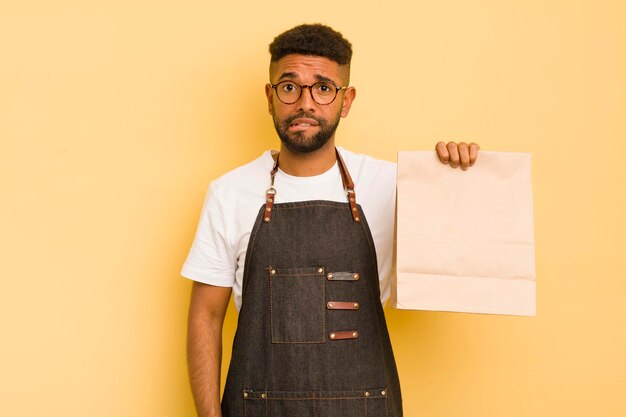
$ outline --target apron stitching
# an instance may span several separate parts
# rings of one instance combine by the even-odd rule
[[[244,266],[244,273],[242,285],[242,307],[243,305],[243,289],[246,284],[246,276],[249,275],[249,266],[250,258],[248,255],[254,247],[255,241],[258,234],[260,228],[261,222],[259,222],[254,226],[251,242],[248,249],[246,251],[246,258]]]
[[[368,412],[367,405],[368,401],[366,398],[364,401],[364,409],[365,417],[368,417]]]
[[[323,275],[321,276],[322,282],[322,306],[321,306],[323,314],[323,333],[322,337],[323,342],[321,343],[325,343],[326,339],[326,311],[325,307],[326,301],[326,280]]]
[[[300,205],[296,207],[280,207],[274,206],[273,210],[288,210],[304,208],[315,207],[331,207],[339,209],[345,209],[345,207],[338,206],[331,204],[324,204],[320,203],[318,204]],[[344,204],[349,204],[347,203],[336,202],[343,205]]]
[[[378,335],[379,347],[381,354],[379,359],[380,359],[382,369],[387,369],[388,365],[384,354],[382,354],[384,351],[383,341],[381,335],[383,334],[382,330],[380,326],[379,320],[377,320],[376,327]],[[368,242],[371,251],[373,256],[377,259],[375,249],[371,240],[371,236],[368,232],[367,225],[366,226],[367,221],[360,222],[361,223],[365,237]],[[388,395],[384,397],[385,399],[385,416],[388,417],[388,408],[387,403]],[[369,291],[372,303],[380,302],[380,294],[377,300],[375,300],[372,293]],[[389,376],[385,372],[385,377],[387,386],[390,386]],[[387,388],[387,392],[389,391]]]
[[[388,402],[388,395],[379,395],[364,399],[361,397],[332,396],[327,398],[320,398],[317,392],[311,392],[303,398],[271,398],[267,395],[270,381],[273,381],[273,369],[267,366],[265,374],[263,379],[259,379],[258,382],[264,380],[265,396],[263,404],[266,417],[270,416],[269,407],[269,400],[278,400],[291,402],[305,399],[308,401],[313,401],[312,407],[313,417],[318,417],[317,408],[321,405],[320,401],[325,400],[363,400],[363,411],[366,417],[368,417],[369,409],[374,405],[376,411],[378,408],[379,400],[369,405],[367,399],[379,399],[384,397],[385,416],[390,417],[390,412]],[[258,251],[263,253],[265,235],[268,233],[273,233],[273,229],[262,230],[264,213],[260,212],[257,219],[257,222],[253,230],[248,249],[246,253],[244,280],[245,287],[249,290],[255,290],[263,281],[257,283],[250,287],[251,280],[256,281],[257,277],[255,270],[260,256],[250,256]],[[359,234],[367,240],[367,246],[361,242],[359,252],[362,256],[364,261],[369,257],[368,266],[364,267],[364,271],[374,271],[374,275],[377,279],[376,288],[379,288],[379,283],[380,277],[378,277],[376,252],[371,233],[367,225],[364,215],[360,209],[358,214],[363,214],[363,221],[360,222],[362,227],[361,229],[349,229],[354,233],[353,237],[357,239]],[[269,286],[264,292],[269,291],[270,323],[271,327],[269,334],[270,343],[291,343],[318,344],[327,342],[327,322],[330,316],[326,309],[326,274],[321,274],[323,280],[321,289],[323,318],[322,316],[323,333],[321,342],[273,342],[274,333],[273,312],[273,291],[278,291],[278,287],[273,288],[272,281],[272,276],[269,277]],[[376,332],[379,337],[378,344],[374,343],[372,347],[377,346],[380,350],[381,357],[379,358],[383,371],[383,377],[389,385],[391,376],[384,369],[394,370],[395,367],[387,367],[389,361],[393,366],[393,357],[386,358],[386,346],[385,342],[388,338],[383,337],[386,329],[380,317],[382,306],[379,304],[374,306],[374,310],[373,324],[376,328]],[[278,209],[291,210],[305,208],[315,209],[317,207],[321,208],[313,213],[323,213],[341,216],[343,210],[348,206],[350,212],[352,207],[349,203],[345,203],[319,200],[315,202],[312,201],[308,204],[303,204],[296,202],[297,204],[286,203],[282,208],[278,205],[274,207]],[[374,280],[368,278],[368,282],[363,282],[364,288],[369,294],[370,301],[376,301],[380,304],[380,299],[376,300],[372,300],[376,292],[374,286]],[[278,274],[274,275],[300,277],[315,276],[319,274],[302,272],[293,274]],[[269,363],[274,363],[274,349],[269,349],[268,354]],[[248,296],[243,295],[241,299],[247,298],[249,303],[254,294],[247,290]],[[247,409],[250,404],[244,400],[244,410],[243,414],[247,417]],[[292,213],[284,213],[289,226]],[[260,243],[260,248],[255,247],[258,239]],[[347,247],[352,247],[351,243],[346,242]],[[395,397],[392,403],[395,408]],[[370,250],[368,256],[366,248]],[[252,265],[255,265],[254,269],[250,269]],[[370,265],[373,260],[374,266]],[[253,400],[259,398],[248,398]],[[344,222],[339,218],[340,223]],[[387,393],[390,391],[386,387]],[[335,209],[330,211],[328,208]]]
[[[390,415],[388,413],[388,396],[385,396],[385,414],[386,416]],[[387,390],[387,394],[389,392],[388,388]]]
[[[322,335],[322,339],[319,341],[276,341],[274,335],[273,310],[272,278],[268,277],[269,283],[269,297],[270,319],[270,333],[271,343],[278,344],[321,344],[326,342],[325,338],[326,336],[326,316],[325,307],[326,291],[325,293],[326,286],[326,282],[324,275],[316,274],[303,274],[299,275],[293,274],[286,274],[285,276],[319,276],[322,281],[322,310],[324,313]]]
[[[262,401],[266,402],[273,401],[299,401],[316,400],[320,401],[333,400],[358,401],[365,401],[373,399],[386,399],[386,397],[378,395],[380,396],[371,396],[364,400],[362,396],[348,397],[317,397],[317,396],[297,398],[288,398],[278,397],[262,399],[260,398],[251,398],[245,401]]]
[[[270,323],[271,329],[270,327],[271,339],[272,343],[274,343],[274,335],[273,314],[273,299],[272,284],[272,280],[270,276],[269,279],[269,298],[270,318]]]
[[[376,256],[375,248],[373,246],[373,242],[371,242],[371,237],[366,228],[366,221],[361,221],[360,223],[361,225],[367,241],[371,251],[373,252],[374,256]]]

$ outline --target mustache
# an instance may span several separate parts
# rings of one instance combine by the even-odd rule
[[[283,125],[289,125],[295,120],[299,118],[308,118],[316,121],[319,125],[326,124],[324,120],[318,118],[312,114],[305,112],[300,112],[298,113],[293,115],[283,120]]]

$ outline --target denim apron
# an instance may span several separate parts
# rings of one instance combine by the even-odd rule
[[[356,202],[353,183],[338,151],[337,158],[348,202],[344,203],[321,200],[274,204],[274,177],[278,169],[278,156],[271,172],[271,186],[266,195],[266,203],[261,207],[250,237],[245,261],[242,294],[242,302],[222,404],[222,417],[402,417],[401,397],[397,371],[381,303],[376,255],[371,234],[361,208]]]

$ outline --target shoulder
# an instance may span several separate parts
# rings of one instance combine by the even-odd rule
[[[208,187],[202,212],[202,217],[213,218],[224,223],[224,227],[233,227],[241,221],[249,222],[250,217],[253,221],[259,207],[264,201],[265,192],[269,186],[270,171],[273,163],[271,152],[267,150],[259,157],[226,173],[212,181]]]
[[[368,155],[357,153],[338,147],[338,149],[343,158],[357,188],[379,189],[381,188],[395,191],[395,187],[397,167],[396,163],[388,161],[377,159]]]
[[[350,164],[354,166],[359,169],[364,166],[370,168],[377,169],[383,171],[395,172],[396,168],[396,163],[384,160],[374,158],[374,157],[364,154],[356,153],[341,147],[337,147],[340,153],[346,162],[346,164]]]
[[[211,182],[211,188],[213,193],[217,196],[235,196],[242,193],[246,193],[252,190],[264,192],[267,187],[266,185],[269,180],[269,176],[273,163],[271,151],[266,151],[255,159],[224,174]]]

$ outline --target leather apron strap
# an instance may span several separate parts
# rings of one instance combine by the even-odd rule
[[[336,147],[335,149],[336,157],[340,171],[343,186],[348,198],[348,201],[353,219],[353,221],[358,223],[362,220],[358,210],[356,199],[356,194],[354,190],[354,184],[344,161]],[[266,192],[266,196],[265,209],[263,221],[268,224],[271,220],[273,205],[275,200],[276,190],[274,186],[275,176],[278,171],[279,163],[279,153],[277,153],[272,155],[274,162],[272,169],[270,172],[271,182],[270,186]]]

